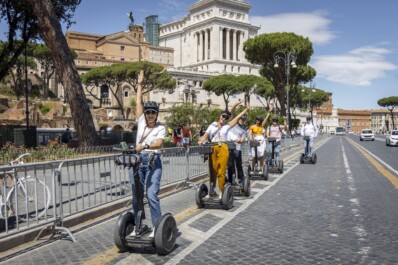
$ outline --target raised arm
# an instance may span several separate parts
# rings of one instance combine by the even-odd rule
[[[273,109],[272,104],[269,108],[268,112],[265,118],[262,123],[262,127],[264,127],[269,117],[271,112],[272,112]]]
[[[145,71],[141,70],[138,76],[137,85],[137,89],[136,106],[136,115],[137,119],[143,114],[142,89],[142,85],[144,78],[144,72]]]
[[[236,109],[242,102],[241,98],[240,100],[239,98],[238,100],[233,106],[231,110],[231,118],[234,118],[235,116]]]
[[[229,122],[230,128],[234,127],[238,121],[240,117],[241,117],[248,111],[249,107],[249,104],[245,109]]]

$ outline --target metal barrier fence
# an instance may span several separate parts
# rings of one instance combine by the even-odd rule
[[[16,166],[6,166],[0,167],[0,174],[2,178],[0,185],[0,239],[46,224],[53,223],[53,228],[67,232],[74,239],[67,229],[62,227],[64,218],[68,217],[131,195],[131,188],[127,168],[115,165],[115,159],[121,154],[113,154],[87,158],[66,160],[61,162],[41,163],[28,164]],[[162,165],[163,169],[161,182],[161,186],[180,183],[188,184],[191,178],[208,174],[208,164],[204,163],[202,155],[194,151],[182,152],[183,148],[168,148],[168,154],[162,155]],[[297,139],[282,139],[282,150],[298,144],[302,141],[297,136]],[[242,156],[244,162],[249,160],[249,144],[242,144]]]

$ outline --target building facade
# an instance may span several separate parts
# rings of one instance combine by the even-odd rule
[[[210,105],[215,107],[224,108],[224,102],[221,97],[209,94],[202,89],[203,82],[210,77],[222,74],[248,74],[259,75],[258,71],[259,67],[251,64],[245,58],[243,50],[243,42],[257,35],[259,27],[251,25],[249,19],[249,11],[251,7],[248,3],[242,0],[201,0],[194,3],[189,9],[189,13],[181,19],[168,23],[160,25],[159,46],[174,48],[174,67],[167,69],[179,81],[176,90],[172,95],[160,95],[152,94],[150,98],[164,103],[166,109],[176,103],[181,103],[185,100],[194,100],[197,104]],[[253,106],[262,106],[255,96],[251,102]]]
[[[145,39],[150,43],[155,46],[158,46],[159,44],[159,27],[158,16],[156,15],[152,15],[145,18]]]

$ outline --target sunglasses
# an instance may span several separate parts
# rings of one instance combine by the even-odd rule
[[[157,112],[153,110],[149,111],[146,111],[145,114],[149,114],[153,115],[157,114]]]
[[[226,119],[229,119],[229,116],[227,115],[222,115],[220,116]]]

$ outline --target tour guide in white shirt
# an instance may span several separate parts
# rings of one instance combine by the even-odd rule
[[[307,122],[302,126],[301,133],[301,137],[308,136],[310,137],[309,144],[309,151],[308,155],[306,152],[307,146],[307,141],[304,141],[304,152],[305,156],[311,157],[313,152],[313,146],[315,137],[317,137],[317,133],[318,134],[316,126],[312,123],[312,119],[310,115],[306,118]]]

